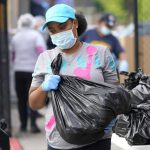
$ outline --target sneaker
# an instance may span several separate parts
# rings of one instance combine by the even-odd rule
[[[41,131],[38,127],[37,125],[31,125],[31,133],[40,133]]]
[[[21,126],[20,129],[21,132],[27,132],[27,128],[23,126]]]
[[[37,111],[36,116],[38,118],[43,118],[45,116]]]

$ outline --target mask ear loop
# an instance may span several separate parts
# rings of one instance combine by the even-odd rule
[[[73,30],[74,25],[74,21],[73,21],[71,30],[72,29]]]
[[[71,27],[72,30],[75,24],[73,19],[72,29]],[[76,30],[78,27],[77,25]]]
[[[77,40],[77,39],[74,34],[73,31],[74,24],[74,20],[73,19],[72,29],[71,27],[72,33],[73,35],[76,40]],[[76,28],[77,30],[77,27]]]

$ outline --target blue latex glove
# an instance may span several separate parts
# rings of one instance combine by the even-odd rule
[[[127,60],[121,60],[119,63],[119,72],[124,71],[128,71],[128,64]]]
[[[105,133],[109,133],[112,129],[113,126],[115,125],[116,119],[113,119],[109,124],[104,130]]]
[[[60,76],[56,75],[49,75],[46,79],[42,84],[41,86],[43,91],[47,91],[56,90],[61,79]]]

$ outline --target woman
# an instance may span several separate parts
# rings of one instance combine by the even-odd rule
[[[28,14],[23,14],[25,15],[21,15],[18,21],[18,30],[16,34],[14,36],[11,43],[13,54],[13,62],[15,74],[15,87],[18,100],[18,106],[20,121],[21,123],[20,130],[24,132],[27,131],[28,114],[28,110],[30,111],[31,125],[31,132],[34,133],[39,133],[40,131],[36,123],[37,113],[36,111],[29,110],[28,103],[28,93],[32,79],[32,75],[34,68],[35,64],[40,53],[47,49],[43,38],[38,32],[33,29],[34,27],[34,18],[32,15]]]
[[[52,41],[56,46],[56,48],[45,52],[40,55],[36,64],[32,82],[29,93],[29,102],[32,109],[39,109],[45,106],[45,101],[48,95],[49,91],[57,89],[59,83],[61,79],[58,75],[53,75],[52,71],[50,66],[52,61],[57,54],[60,53],[62,54],[62,63],[60,71],[60,74],[65,75],[69,75],[76,76],[99,83],[103,82],[114,83],[118,82],[115,65],[109,50],[103,46],[99,46],[85,43],[81,43],[78,36],[78,30],[81,33],[82,24],[77,21],[81,21],[83,19],[76,19],[74,9],[64,4],[59,4],[50,8],[46,13],[46,22],[43,28],[47,27]],[[91,150],[110,150],[111,138],[111,130],[107,128],[105,136],[101,139],[100,139],[95,143],[89,143],[89,145],[76,145],[70,144],[65,141],[60,137],[59,133],[56,128],[55,118],[53,113],[52,104],[50,100],[47,108],[46,117],[46,121],[45,126],[48,144],[48,150],[62,149],[68,149]]]

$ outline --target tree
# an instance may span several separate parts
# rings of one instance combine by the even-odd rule
[[[133,16],[134,12],[133,13],[134,7],[134,0],[96,0],[95,4],[96,4],[97,11],[100,12],[110,12],[116,16],[118,20],[118,22],[125,23],[127,23],[133,20]],[[150,20],[150,13],[149,8],[150,4],[150,0],[137,0],[138,2],[138,11],[139,21],[146,21]]]
[[[150,13],[149,8],[150,4],[150,0],[138,0],[138,7],[139,15],[138,13],[139,19],[139,20],[144,22],[145,21],[150,21]]]

